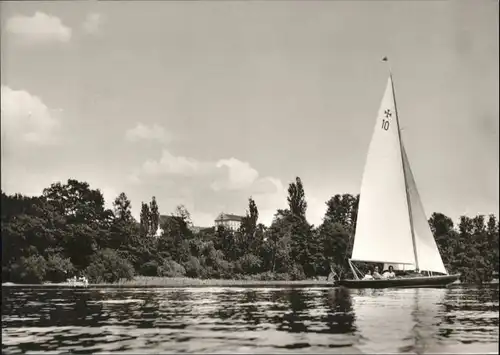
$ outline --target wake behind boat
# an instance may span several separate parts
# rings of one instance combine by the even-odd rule
[[[459,279],[460,274],[450,275],[445,267],[427,220],[401,137],[392,76],[389,75],[385,93],[380,106],[365,165],[360,192],[360,200],[352,256],[348,261],[355,279],[337,281],[338,285],[353,288],[425,287],[440,287],[449,285]],[[378,263],[392,266],[396,270],[414,270],[413,275],[386,279],[360,279],[359,275],[363,275],[351,261]]]

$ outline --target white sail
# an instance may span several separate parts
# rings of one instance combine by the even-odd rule
[[[352,256],[351,260],[392,263],[397,264],[414,264],[415,260],[405,181],[397,115],[394,98],[392,78],[389,77],[384,95],[378,113],[374,131],[370,144],[361,185],[359,207]]]
[[[413,227],[417,254],[418,264],[420,270],[436,272],[447,274],[448,273],[444,265],[436,243],[428,222],[419,194],[406,152],[402,144],[402,152],[410,203],[412,216]]]

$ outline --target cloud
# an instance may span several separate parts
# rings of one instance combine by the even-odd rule
[[[39,97],[35,96],[24,90],[14,90],[7,86],[1,85],[1,121],[2,135],[7,142],[17,142],[21,141],[27,143],[39,145],[44,145],[56,143],[54,132],[60,125],[59,120],[54,115],[54,111],[63,111],[60,109],[56,110],[52,110],[47,107]]]
[[[251,167],[249,163],[240,161],[234,158],[228,159],[220,159],[215,165],[216,168],[221,169],[226,169],[227,175],[220,179],[215,181],[211,186],[216,192],[223,189],[234,190],[240,190],[251,186],[255,182],[259,175],[259,174],[255,169]]]
[[[174,155],[165,148],[159,160],[147,160],[143,165],[140,173],[130,177],[131,181],[139,182],[140,178],[139,175],[160,176],[182,176],[187,177],[202,176],[210,178],[213,182],[209,185],[214,191],[229,190],[240,190],[251,187],[260,174],[246,162],[241,161],[235,158],[223,159],[216,161],[201,161],[194,158]]]
[[[142,168],[142,172],[147,175],[151,175],[155,176],[162,175],[177,175],[190,176],[202,173],[202,166],[203,164],[195,159],[181,156],[175,156],[168,151],[164,149],[161,157],[158,161],[154,160],[149,160],[144,163]]]
[[[222,211],[243,215],[248,207],[248,199],[251,195],[255,199],[260,211],[260,221],[269,225],[277,208],[286,208],[286,192],[281,181],[274,177],[260,177],[259,172],[248,163],[233,157],[210,161],[206,161],[184,156],[177,156],[164,148],[159,159],[155,160],[147,160],[128,180],[130,184],[137,191],[141,189],[143,196],[156,196],[162,213],[171,213],[177,204],[184,204],[192,214],[192,218],[195,225],[208,226],[213,225],[213,219]]]
[[[62,23],[61,19],[55,16],[48,15],[42,12],[37,12],[32,16],[26,16],[22,15],[14,16],[8,19],[6,25],[6,30],[11,33],[28,42],[33,43],[62,42],[67,42],[71,39],[72,29],[66,26]]]
[[[126,131],[125,135],[125,139],[131,142],[136,142],[142,140],[149,140],[162,142],[166,142],[170,140],[170,137],[162,126],[156,124],[149,126],[143,124],[139,122],[136,126]]]
[[[101,14],[97,13],[91,13],[89,14],[88,14],[84,21],[82,25],[83,31],[89,34],[95,34],[99,33],[100,27],[102,23],[102,18]]]

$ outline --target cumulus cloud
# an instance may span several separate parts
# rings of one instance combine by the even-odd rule
[[[176,156],[172,154],[167,150],[163,150],[161,158],[158,161],[154,160],[147,160],[143,165],[142,170],[143,174],[156,176],[161,175],[183,175],[188,176],[200,174],[202,171],[202,163],[192,158],[180,156]]]
[[[23,40],[32,43],[59,42],[67,42],[71,39],[72,29],[63,24],[60,18],[40,12],[37,12],[32,16],[17,15],[12,17],[7,20],[6,27],[7,32],[14,34]]]
[[[234,190],[238,190],[246,188],[250,186],[255,182],[259,175],[259,173],[247,163],[234,158],[224,159],[218,161],[214,166],[218,169],[226,169],[227,173],[223,178],[215,181],[211,186],[216,192],[223,189]]]
[[[86,16],[86,17],[82,25],[84,32],[88,33],[89,34],[96,34],[99,32],[101,24],[102,24],[102,15],[98,13],[91,13]]]
[[[166,142],[170,140],[169,136],[163,127],[157,124],[151,125],[153,126],[148,126],[139,122],[136,126],[127,130],[125,134],[125,139],[131,142],[135,142],[143,140],[149,140],[162,142]]]
[[[23,90],[14,90],[7,86],[1,85],[1,121],[2,135],[7,142],[23,142],[40,145],[52,144],[56,142],[54,132],[59,127],[59,121],[53,114],[61,109],[52,110],[47,107],[40,98]]]
[[[209,185],[213,191],[229,190],[240,190],[251,187],[260,175],[248,162],[244,162],[232,157],[228,159],[221,159],[217,161],[201,161],[194,158],[174,155],[169,151],[164,149],[159,160],[148,160],[144,163],[140,172],[130,177],[131,181],[139,182],[140,178],[139,175],[160,176],[183,176],[187,177],[202,176],[210,178],[213,182]]]
[[[255,200],[259,208],[261,222],[267,224],[271,222],[277,208],[286,208],[286,190],[280,180],[274,177],[260,177],[258,171],[247,162],[241,161],[234,157],[212,161],[206,161],[184,156],[178,156],[164,149],[159,160],[147,160],[137,172],[129,177],[129,183],[142,190],[145,195],[156,195],[162,213],[170,213],[178,203],[184,204],[191,213],[195,225],[208,226],[213,225],[213,219],[222,211],[243,215],[248,206],[248,199],[251,195]]]

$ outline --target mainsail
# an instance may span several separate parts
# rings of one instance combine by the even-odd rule
[[[356,261],[377,262],[394,265],[396,269],[414,269],[416,265],[421,270],[437,272],[447,274],[426,218],[411,169],[401,140],[392,77],[390,76],[388,80],[385,92],[378,113],[375,128],[369,148],[360,190],[360,200],[352,256],[351,260]]]
[[[415,264],[415,258],[413,250],[412,230],[409,215],[399,133],[399,126],[396,114],[392,78],[389,77],[386,88],[378,113],[374,131],[369,147],[360,190],[360,198],[352,256],[351,260],[357,261],[380,262],[403,264]]]

